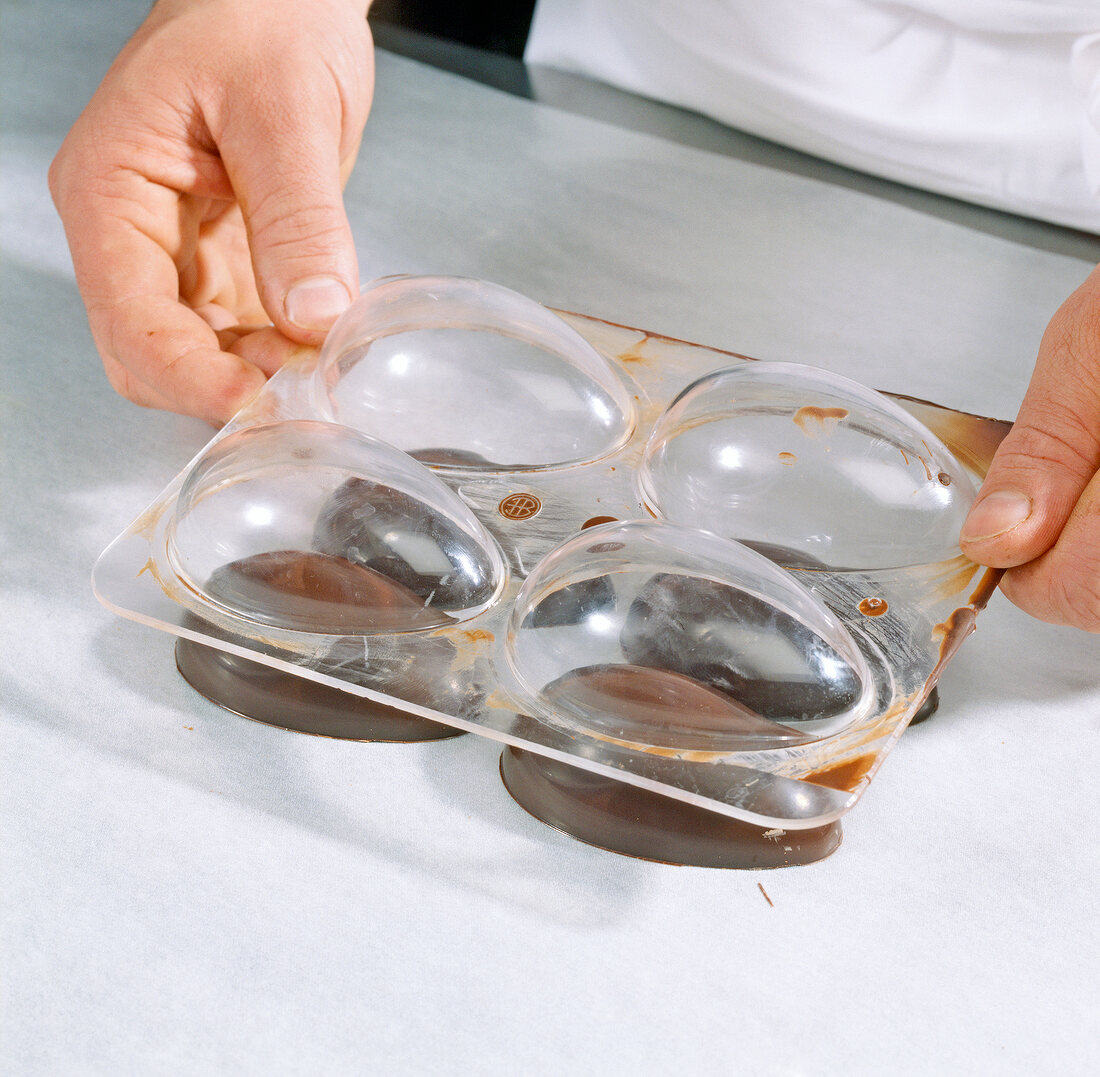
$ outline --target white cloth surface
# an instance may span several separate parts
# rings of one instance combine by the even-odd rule
[[[625,89],[702,112],[732,126],[860,170],[988,206],[1100,233],[1100,4],[1088,0],[767,0],[539,0],[526,52],[527,60],[595,77]]]
[[[46,166],[147,0],[117,0],[107,20],[98,4],[39,0],[6,6],[0,84],[6,112],[0,134],[0,427],[4,440],[0,550],[0,1072],[25,1077],[376,1075],[740,1074],[1055,1074],[1095,1072],[1100,1038],[1094,962],[1100,947],[1100,810],[1094,762],[1100,755],[1100,639],[1031,622],[998,596],[944,676],[942,713],[904,736],[845,825],[844,845],[820,865],[760,874],[663,867],[602,853],[545,828],[511,803],[496,774],[497,746],[474,736],[421,747],[352,744],[291,734],[235,718],[199,697],[175,673],[171,637],[114,616],[97,604],[87,583],[93,560],[212,436],[204,423],[136,408],[112,394],[93,351],[62,234],[45,187]],[[1064,233],[1046,228],[1036,242],[990,231],[985,210],[950,219],[797,174],[723,157],[518,99],[408,61],[381,54],[377,102],[346,197],[366,279],[389,272],[452,272],[494,279],[547,303],[762,357],[821,363],[867,383],[987,414],[1010,417],[1022,396],[1045,320],[1100,256],[1100,241],[1079,256],[1058,252]]]

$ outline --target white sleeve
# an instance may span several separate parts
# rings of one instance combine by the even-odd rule
[[[538,0],[525,59],[597,78],[628,90],[704,113],[729,125],[863,171],[975,202],[1100,233],[1100,57],[1100,3],[1086,0],[814,0]]]
[[[1074,44],[1072,59],[1072,70],[1075,83],[1084,97],[1084,115],[1082,121],[1082,142],[1085,179],[1089,193],[1095,202],[1100,204],[1100,32],[1081,36]]]

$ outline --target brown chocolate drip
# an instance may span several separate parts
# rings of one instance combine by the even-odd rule
[[[968,602],[978,611],[983,610],[995,591],[1004,573],[1004,569],[986,569],[983,573],[976,588],[969,597]]]
[[[312,552],[285,550],[258,554],[221,567],[211,575],[204,589],[211,598],[253,620],[295,630],[331,634],[365,634],[435,628],[454,622],[448,614],[425,604],[425,600],[381,573],[338,557]]]
[[[810,783],[846,792],[853,792],[860,786],[877,757],[875,753],[871,753],[828,766],[806,775],[803,780]]]
[[[933,631],[933,638],[940,638],[940,651],[938,660],[926,683],[934,687],[937,683],[944,669],[961,646],[966,637],[976,629],[976,612],[967,606],[954,610],[946,621],[936,625]]]
[[[523,750],[509,747],[501,754],[501,778],[512,797],[535,818],[586,843],[621,854],[664,863],[732,869],[762,869],[807,864],[826,858],[839,846],[842,834],[839,822],[804,830],[761,827]]]
[[[858,608],[859,612],[865,616],[872,617],[878,617],[884,615],[888,610],[888,603],[883,599],[876,597],[869,597],[860,601]]]
[[[981,476],[985,475],[998,447],[1011,428],[1010,422],[947,409],[921,399],[889,392],[887,395],[900,403],[939,438],[943,441],[962,463],[971,467]]]
[[[814,438],[830,434],[837,426],[843,420],[849,415],[849,410],[841,407],[824,407],[813,405],[807,405],[798,409],[793,416],[793,421],[803,432],[807,437]]]
[[[810,739],[795,730],[767,719],[732,698],[685,675],[661,669],[627,664],[608,664],[577,668],[544,688],[542,696],[551,709],[585,715],[587,728],[597,735],[634,744],[685,750],[718,751],[804,743]]]
[[[360,741],[415,742],[442,739],[461,735],[462,731],[341,690],[294,675],[182,637],[176,644],[176,664],[184,679],[203,696],[235,714],[279,728],[330,737]]]

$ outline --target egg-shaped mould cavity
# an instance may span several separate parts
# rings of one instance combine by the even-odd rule
[[[665,411],[652,431],[639,472],[641,496],[658,517],[710,531],[749,544],[785,566],[878,569],[936,563],[959,555],[959,533],[976,492],[968,473],[941,441],[892,400],[845,377],[809,366],[759,361],[711,373],[686,388]]]
[[[506,639],[506,657],[536,715],[573,735],[581,732],[632,748],[703,752],[724,752],[789,747],[831,736],[871,713],[876,695],[871,666],[843,624],[789,573],[755,551],[717,535],[663,523],[638,521],[603,525],[576,535],[537,564],[516,597]]]
[[[428,466],[467,471],[517,471],[558,467],[601,458],[626,442],[635,423],[632,397],[609,363],[582,337],[550,310],[509,289],[472,279],[448,277],[401,277],[382,280],[367,289],[337,322],[325,342],[312,386],[315,407],[328,418],[393,444]]]
[[[392,446],[332,423],[298,420],[272,423],[237,431],[217,441],[197,462],[182,486],[167,533],[167,557],[180,579],[203,600],[247,621],[303,632],[350,635],[404,632],[436,628],[475,616],[492,603],[503,584],[505,569],[498,547],[463,501],[437,476]]]

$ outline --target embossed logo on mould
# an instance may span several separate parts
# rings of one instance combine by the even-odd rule
[[[537,515],[541,510],[542,504],[539,498],[533,494],[524,492],[510,494],[498,504],[498,511],[504,518],[515,521],[521,521],[529,519]]]

